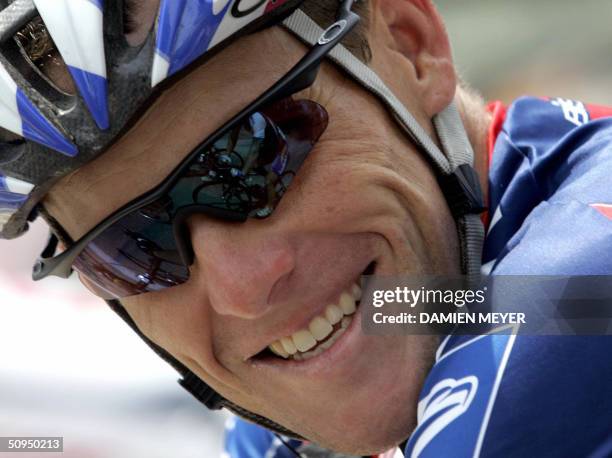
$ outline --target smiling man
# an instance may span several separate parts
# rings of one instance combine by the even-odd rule
[[[294,94],[293,99],[309,104],[301,108],[287,103],[260,111],[283,131],[275,142],[286,142],[290,156],[306,139],[314,144],[271,217],[258,218],[257,212],[275,202],[253,208],[254,217],[239,223],[216,218],[205,210],[185,219],[194,254],[187,281],[171,288],[122,298],[121,302],[142,332],[232,402],[313,440],[339,450],[350,450],[367,436],[362,453],[385,449],[400,441],[415,424],[414,412],[419,390],[433,359],[434,337],[366,337],[360,332],[359,315],[354,314],[360,276],[368,269],[376,273],[418,272],[458,273],[460,267],[455,225],[431,168],[376,100],[331,64],[324,63],[312,85]],[[166,89],[131,130],[101,156],[60,180],[45,197],[44,208],[76,241],[121,206],[155,187],[204,139],[284,75],[309,49],[282,27],[273,27],[240,40]],[[389,81],[431,134],[433,127],[426,121],[451,103],[456,83],[443,27],[432,5],[406,3],[403,10],[394,8],[389,1],[370,15],[372,28],[381,29],[376,40],[367,42],[372,50],[372,66],[384,74],[399,64],[414,78],[410,82],[388,74]],[[251,118],[238,135],[238,154],[224,156],[243,173],[254,151],[239,148],[255,131]],[[379,429],[370,431],[370,403],[382,393],[387,394]],[[412,38],[401,28],[389,34],[395,21],[410,21],[414,14],[421,22],[419,36]],[[113,288],[84,264],[82,279],[94,291]],[[215,178],[199,194],[215,192],[223,166],[215,163]],[[153,239],[153,229],[139,230],[139,237]],[[334,1],[327,23],[332,24],[337,7]],[[221,151],[230,150],[223,140],[215,144]],[[402,377],[407,383],[389,384],[393,377]],[[246,172],[254,182],[264,174]],[[243,179],[234,185],[241,190],[249,184]],[[374,371],[373,360],[386,362]],[[412,67],[411,54],[419,66]]]
[[[2,168],[3,237],[11,238],[23,231],[26,219],[42,213],[55,235],[36,267],[34,276],[68,275],[73,267],[90,290],[106,300],[164,358],[182,374],[182,384],[210,408],[224,407],[269,429],[351,454],[377,454],[404,442],[417,426],[417,406],[435,397],[438,379],[453,391],[461,384],[440,361],[466,342],[446,340],[432,370],[439,341],[435,336],[369,336],[361,332],[359,279],[364,274],[478,274],[481,257],[483,194],[489,194],[488,163],[496,138],[499,160],[491,168],[491,236],[485,256],[489,270],[510,273],[606,274],[611,272],[609,261],[594,262],[588,254],[611,230],[605,216],[606,191],[586,195],[581,181],[574,196],[596,229],[573,268],[562,253],[542,263],[522,248],[539,246],[546,238],[546,229],[533,235],[523,223],[533,208],[545,213],[534,225],[556,216],[558,226],[576,215],[561,202],[553,214],[541,202],[554,199],[561,182],[528,200],[515,192],[518,180],[531,187],[528,172],[561,153],[550,146],[564,134],[581,138],[586,162],[605,154],[605,120],[594,128],[589,107],[580,126],[568,119],[568,101],[523,99],[508,112],[504,136],[498,135],[507,112],[501,106],[488,110],[479,98],[457,81],[443,23],[430,0],[315,1],[141,1],[38,0],[13,2],[4,9],[3,39],[10,44],[2,55],[5,139]],[[443,441],[459,456],[515,450],[497,441],[488,449],[467,434],[465,441]],[[549,359],[546,368],[552,378],[574,354],[554,340],[537,343]],[[516,145],[533,141],[520,119],[551,129],[527,166]],[[436,442],[422,419],[409,445],[414,457],[435,452]],[[502,338],[502,354],[527,355],[536,343]],[[575,444],[577,452],[602,442],[603,430],[597,427]],[[500,378],[509,359],[492,358],[492,375]],[[593,404],[588,396],[567,407],[568,415]],[[501,393],[497,404],[502,413],[517,399]],[[591,374],[594,379],[611,372],[609,363]],[[508,422],[500,420],[489,433],[494,437]],[[601,353],[604,341],[583,341]],[[482,411],[471,424],[490,418]],[[564,428],[557,428],[550,437],[563,437]],[[63,250],[54,258],[58,238]],[[604,175],[588,177],[594,184]],[[527,376],[516,370],[516,381]]]

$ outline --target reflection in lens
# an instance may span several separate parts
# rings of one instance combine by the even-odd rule
[[[143,207],[137,211],[147,218],[157,222],[169,223],[171,219],[174,212],[173,203],[169,196],[163,196],[163,197],[144,207]]]
[[[125,217],[93,240],[77,258],[74,264],[74,268],[106,291],[119,298],[151,291],[156,291],[183,283],[188,279],[188,268],[182,264],[174,242],[172,227],[169,223],[155,223],[137,211]]]
[[[198,204],[239,213],[247,217],[265,218],[271,214],[314,145],[327,126],[327,114],[321,106],[312,101],[284,99],[259,112],[252,113],[240,126],[233,129],[214,143],[212,147],[192,163],[186,177],[179,182],[173,192],[173,197],[180,198],[181,188],[186,187],[192,189],[191,202],[181,205]],[[194,188],[194,177],[200,179]]]

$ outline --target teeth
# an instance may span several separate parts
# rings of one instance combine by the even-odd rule
[[[352,315],[356,310],[356,301],[360,300],[362,292],[358,284],[353,284],[348,291],[342,293],[337,304],[331,304],[327,306],[323,314],[312,319],[307,329],[300,330],[289,337],[285,337],[270,344],[268,348],[276,355],[285,359],[289,358],[300,361],[314,357],[329,349],[337,339],[341,336],[352,321]],[[334,325],[340,323],[340,327],[334,331]]]
[[[297,353],[297,349],[293,341],[290,337],[285,337],[280,340],[280,342],[284,350],[290,355]]]
[[[292,339],[294,343],[296,348],[301,352],[305,352],[316,346],[317,342],[313,335],[311,334],[309,330],[302,330],[297,332],[292,335]]]
[[[348,324],[347,326],[341,328],[333,334],[333,336],[317,346],[314,350],[309,352],[296,354],[292,358],[299,361],[306,360],[314,357],[319,355],[329,348],[342,336],[345,331]],[[353,317],[346,317],[349,324]]]
[[[355,298],[351,294],[347,293],[342,293],[340,298],[339,305],[345,315],[349,315],[355,312],[356,308],[355,302]]]
[[[309,330],[312,335],[317,341],[321,341],[331,334],[333,330],[332,324],[325,318],[318,316],[311,321],[309,326]]]
[[[341,329],[346,329],[351,322],[352,321],[352,317],[348,316],[346,317],[344,317],[341,323]]]
[[[362,295],[362,291],[359,285],[355,284],[353,284],[351,288],[351,292],[356,302],[360,300]]]
[[[325,342],[320,345],[320,348],[324,349],[325,350],[331,347],[335,342],[344,332],[345,328],[342,328],[336,332],[333,337],[329,339]]]
[[[331,304],[326,308],[325,315],[326,319],[333,325],[341,321],[341,320],[344,315],[342,311],[337,305]]]
[[[277,341],[275,342],[269,346],[270,350],[276,354],[278,356],[285,358],[285,359],[289,357],[290,355],[284,348],[281,342],[282,341]]]

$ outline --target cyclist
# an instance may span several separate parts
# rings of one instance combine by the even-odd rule
[[[377,453],[405,441],[417,423],[417,402],[420,422],[405,449],[413,456],[462,456],[482,454],[557,456],[570,428],[576,435],[562,446],[572,456],[596,451],[609,433],[610,403],[609,388],[610,362],[604,356],[610,340],[597,338],[572,341],[521,339],[496,334],[473,342],[451,337],[439,347],[435,336],[364,336],[359,327],[360,274],[426,273],[478,275],[481,268],[483,188],[492,210],[485,258],[493,273],[609,273],[610,260],[596,256],[610,239],[608,171],[606,133],[610,121],[593,122],[586,107],[579,127],[567,113],[568,101],[521,100],[508,111],[503,134],[497,138],[488,184],[487,130],[501,123],[501,107],[493,118],[475,94],[457,83],[444,25],[430,0],[328,1],[183,1],[15,0],[1,10],[0,94],[3,102],[0,124],[5,130],[1,168],[2,237],[12,238],[26,230],[27,220],[42,214],[54,232],[34,271],[35,278],[78,272],[84,284],[110,304],[154,350],[181,373],[181,384],[209,408],[226,408],[270,430],[299,439],[305,438],[337,451],[358,454]],[[283,146],[266,161],[250,162],[236,140],[262,144],[250,121],[254,114],[270,123],[265,144]],[[544,411],[576,419],[597,411],[599,421],[579,429],[575,422],[550,422],[539,440],[530,440],[524,420]],[[572,254],[573,262],[552,255],[569,240],[551,232],[569,223],[585,234],[583,250]],[[432,400],[456,391],[472,401],[441,420]],[[570,151],[577,151],[569,174],[558,159]],[[538,172],[558,180],[542,192]],[[535,187],[529,199],[518,198],[521,186]],[[538,348],[538,366],[522,365]],[[579,366],[586,351],[593,358],[588,370]],[[596,172],[576,171],[594,160]],[[554,395],[548,388],[551,380],[561,380]]]

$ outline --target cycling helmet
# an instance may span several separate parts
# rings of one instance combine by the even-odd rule
[[[57,180],[98,156],[119,136],[135,113],[145,107],[159,84],[204,55],[210,55],[241,35],[276,21],[302,2],[298,0],[221,1],[161,0],[156,24],[142,44],[133,47],[127,42],[124,32],[124,0],[0,0],[0,127],[19,136],[0,143],[0,238],[14,238],[27,229],[27,220],[34,206]],[[63,92],[32,64],[29,47],[45,49],[46,42],[54,45],[68,69],[77,91],[72,95]]]
[[[99,155],[124,132],[135,115],[147,106],[159,85],[194,62],[202,60],[240,36],[283,21],[283,26],[305,43],[311,45],[325,39],[324,30],[297,7],[305,0],[161,0],[155,24],[145,40],[137,46],[130,46],[124,35],[124,0],[0,0],[0,128],[13,134],[0,143],[0,238],[13,238],[27,230],[27,221],[35,217],[35,206],[56,181]],[[478,278],[484,233],[478,214],[483,211],[482,196],[473,165],[473,152],[457,109],[453,103],[432,120],[443,149],[438,147],[377,75],[343,46],[338,44],[328,57],[383,103],[406,134],[412,139],[432,165],[456,222],[459,236],[463,271],[470,278]],[[180,372],[180,384],[208,407],[214,409],[225,407],[250,420],[283,434],[299,437],[278,424],[248,411],[223,398],[172,356],[144,336],[118,301],[109,301],[109,305],[163,358]],[[35,50],[46,47],[36,41],[48,34],[37,32],[44,26],[69,70],[76,88],[76,94],[65,94],[33,66],[21,40],[16,35],[29,35]]]

